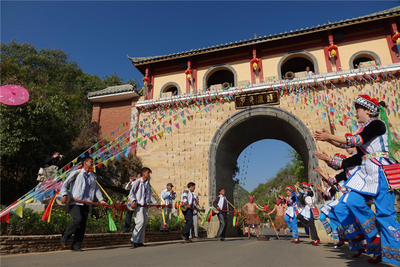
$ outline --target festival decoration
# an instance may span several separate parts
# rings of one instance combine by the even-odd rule
[[[258,65],[259,59],[255,57],[249,62],[252,64],[253,68],[254,72],[255,71],[259,68]]]
[[[156,99],[145,101],[137,106],[140,118],[133,116],[97,143],[62,168],[55,174],[20,198],[8,207],[0,212],[1,221],[8,221],[10,212],[19,214],[23,206],[34,198],[42,199],[46,195],[51,198],[56,190],[60,188],[64,179],[68,176],[71,171],[82,168],[78,161],[86,155],[92,156],[96,162],[93,171],[115,160],[120,160],[121,154],[126,156],[133,150],[146,149],[149,144],[159,142],[167,134],[172,134],[179,127],[183,126],[201,116],[208,114],[213,110],[220,108],[223,104],[233,102],[235,96],[254,92],[274,90],[278,91],[282,98],[286,98],[288,103],[303,108],[308,107],[310,112],[316,113],[323,120],[328,114],[331,118],[332,123],[347,127],[351,133],[360,129],[355,119],[356,111],[353,103],[354,99],[350,99],[346,94],[341,94],[336,84],[342,82],[371,97],[383,100],[387,103],[387,115],[400,119],[399,105],[400,99],[398,75],[400,75],[400,68],[396,67],[383,69],[379,67],[372,69],[356,70],[343,74],[332,74],[328,76],[315,76],[312,82],[305,83],[298,79],[287,81],[275,81],[258,84],[241,86],[236,88],[195,92],[182,95],[171,101],[163,101]],[[390,124],[394,137],[399,137],[400,130],[397,126]],[[129,126],[132,121],[138,122],[130,128]],[[127,131],[123,131],[123,127],[129,127]]]
[[[145,87],[147,87],[150,81],[150,80],[147,76],[142,79],[142,80],[144,84]]]
[[[189,79],[190,81],[191,77],[192,71],[189,67],[185,72],[185,74],[188,80]]]
[[[398,32],[397,32],[392,36],[392,40],[398,44],[400,43],[400,33]]]
[[[330,57],[335,57],[337,53],[338,47],[338,46],[332,43],[328,48],[328,51],[330,55]]]
[[[0,87],[0,102],[4,104],[14,106],[23,104],[29,100],[29,92],[24,88],[18,85],[5,85]]]

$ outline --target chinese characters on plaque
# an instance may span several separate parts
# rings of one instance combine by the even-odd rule
[[[266,91],[268,92],[264,92],[254,93],[238,96],[235,97],[235,105],[236,109],[245,108],[252,106],[263,105],[275,105],[279,104],[279,95],[278,91]]]

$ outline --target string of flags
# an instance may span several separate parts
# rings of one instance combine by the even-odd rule
[[[322,119],[329,117],[333,123],[348,127],[351,132],[357,132],[358,126],[355,116],[355,110],[349,95],[340,93],[343,86],[352,87],[375,98],[386,101],[388,107],[387,112],[390,117],[400,119],[399,105],[400,101],[399,82],[400,70],[390,71],[377,67],[377,69],[343,75],[336,79],[329,79],[320,77],[306,83],[299,80],[295,81],[281,80],[267,86],[261,85],[247,85],[242,87],[186,94],[165,103],[157,99],[145,105],[137,106],[138,114],[132,117],[66,165],[46,181],[40,184],[0,212],[1,221],[8,221],[10,211],[21,217],[23,206],[35,198],[41,201],[46,197],[54,198],[54,192],[61,188],[63,180],[73,171],[81,167],[79,160],[87,155],[93,157],[95,163],[93,171],[104,166],[108,166],[109,161],[120,160],[122,155],[127,156],[134,150],[147,149],[148,145],[162,140],[165,134],[171,134],[195,119],[197,114],[210,114],[213,110],[218,111],[218,107],[226,103],[231,103],[238,96],[249,93],[259,92],[271,90],[277,90],[282,98],[289,98],[293,105],[309,107],[310,113],[314,112]],[[399,127],[392,124],[394,135],[399,138]],[[131,128],[130,122],[136,122]]]

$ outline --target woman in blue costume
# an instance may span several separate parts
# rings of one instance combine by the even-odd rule
[[[285,220],[287,224],[289,229],[292,233],[293,238],[295,239],[293,243],[299,243],[299,239],[297,222],[297,218],[298,210],[297,210],[300,206],[295,190],[292,186],[287,186],[285,187],[288,198],[287,196],[286,200],[286,204],[288,207],[285,212],[286,213],[285,218]]]
[[[326,214],[333,223],[341,227],[342,231],[349,243],[349,249],[358,251],[351,257],[356,258],[366,252],[363,243],[365,239],[364,236],[356,219],[344,201],[349,190],[342,185],[356,172],[359,166],[353,166],[345,169],[334,177],[330,177],[323,173],[319,167],[316,167],[316,171],[322,176],[328,179],[328,183],[336,188],[339,199],[324,205],[321,209],[322,215],[321,213],[320,219],[324,217],[322,214]],[[322,152],[315,152],[316,156],[320,159],[330,162],[329,156]],[[356,148],[350,147],[345,150],[351,155],[357,154]],[[334,155],[346,159],[347,157],[338,153]],[[371,248],[368,254],[376,254],[375,250]],[[327,222],[323,222],[324,228]],[[339,143],[334,145],[339,147]],[[334,227],[332,226],[332,231]]]
[[[358,154],[346,159],[335,157],[327,163],[334,169],[343,169],[352,166],[358,166],[357,171],[346,181],[345,186],[351,190],[346,196],[345,203],[360,223],[362,231],[370,246],[375,248],[379,255],[374,259],[369,259],[368,262],[375,263],[382,261],[393,264],[400,265],[400,225],[396,220],[396,212],[394,208],[395,194],[391,191],[385,174],[381,165],[389,165],[394,163],[394,152],[391,153],[388,141],[388,134],[389,130],[383,121],[377,119],[380,109],[383,113],[385,105],[383,102],[379,103],[376,99],[371,98],[367,95],[361,95],[356,99],[355,104],[358,122],[363,124],[363,129],[357,134],[353,136],[339,136],[333,135],[325,131],[319,131],[315,132],[314,137],[317,141],[337,142],[348,147],[356,147]],[[376,216],[366,203],[371,200],[374,200],[376,211]],[[380,236],[379,238],[376,219],[380,226]]]

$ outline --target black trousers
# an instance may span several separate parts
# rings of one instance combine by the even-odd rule
[[[182,233],[182,235],[189,239],[190,233],[190,229],[192,228],[193,222],[193,210],[189,209],[187,209],[187,210],[183,212],[185,218],[186,224],[186,225]]]
[[[89,210],[89,206],[87,205],[79,206],[81,205],[70,205],[69,207],[69,211],[73,219],[73,220],[65,230],[63,234],[63,238],[67,241],[71,237],[73,233],[75,233],[72,245],[72,249],[76,250],[80,249],[82,244],[86,228],[86,223],[88,218]]]
[[[131,227],[132,217],[134,213],[134,211],[132,211],[128,210],[127,212],[126,210],[126,214],[124,226],[123,230],[128,232],[131,231]],[[134,226],[133,227],[134,229]]]
[[[227,225],[228,223],[228,218],[226,212],[224,215],[221,211],[219,214],[218,212],[218,216],[220,224],[217,234],[217,237],[220,238],[225,238]]]
[[[311,218],[309,220],[304,218],[303,216],[299,214],[297,217],[297,219],[307,227],[310,229],[311,237],[311,239],[315,241],[319,239],[315,225],[314,220],[313,214],[311,214]]]

